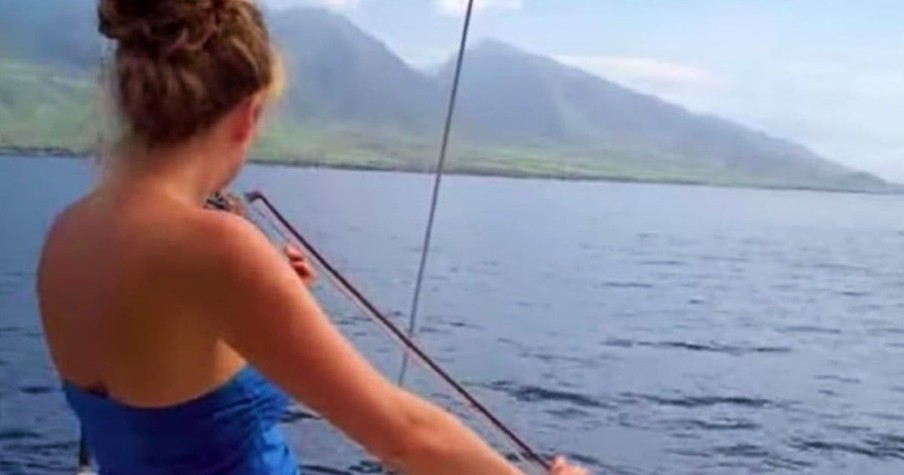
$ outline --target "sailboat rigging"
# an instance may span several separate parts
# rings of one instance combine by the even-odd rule
[[[461,33],[453,80],[451,88],[440,150],[435,172],[429,211],[421,250],[419,264],[409,315],[409,321],[407,332],[409,337],[413,337],[416,331],[417,319],[421,294],[427,266],[442,181],[444,173],[461,76],[466,51],[474,5],[474,0],[468,0]],[[398,379],[399,385],[404,385],[404,382],[408,364],[408,353],[404,354]]]

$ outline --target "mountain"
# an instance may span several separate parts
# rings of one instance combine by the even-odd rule
[[[64,147],[77,151],[84,151],[92,146],[97,133],[84,133],[91,128],[85,125],[95,122],[96,117],[91,116],[94,110],[93,104],[96,96],[90,84],[82,80],[72,79],[65,74],[51,68],[35,66],[12,61],[0,61],[0,147],[7,146],[42,148]]]
[[[341,16],[320,10],[308,9],[297,9],[270,16],[270,25],[273,35],[283,54],[290,85],[296,84],[287,91],[286,108],[295,118],[306,121],[325,121],[361,126],[387,128],[399,131],[425,131],[427,127],[439,123],[437,112],[441,96],[432,79],[410,68],[383,44],[368,35]]]
[[[70,70],[82,70],[97,66],[102,46],[101,37],[97,34],[96,17],[96,1],[88,0],[0,0],[0,56],[20,58],[32,62],[66,68]]]
[[[696,114],[652,96],[642,94],[587,73],[493,40],[469,48],[463,76],[450,169],[457,172],[689,182],[734,185],[869,190],[885,190],[888,186],[878,178],[839,166],[792,142],[749,129],[718,117]],[[385,45],[339,15],[316,9],[301,8],[267,13],[271,29],[284,58],[290,86],[258,154],[265,158],[311,163],[420,170],[433,159],[451,79],[452,63],[431,74],[411,68]],[[46,141],[56,144],[80,129],[73,120],[54,117],[54,107],[64,116],[90,121],[85,89],[95,75],[103,42],[96,33],[95,0],[0,0],[0,63],[21,71],[31,68],[33,81],[0,76],[0,146],[35,144],[48,129],[55,133]]]
[[[485,41],[470,50],[461,83],[460,124],[466,135],[480,142],[566,144],[572,148],[629,156],[663,166],[681,165],[696,173],[717,173],[742,176],[778,185],[833,183],[837,185],[857,181],[867,185],[881,181],[854,174],[844,167],[823,159],[800,145],[751,130],[715,116],[696,114],[652,96],[641,94],[578,69],[566,66],[547,58],[524,52],[498,41]],[[452,67],[451,62],[446,69],[447,78]]]

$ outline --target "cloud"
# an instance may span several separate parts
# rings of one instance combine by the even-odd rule
[[[716,73],[691,65],[657,59],[641,57],[591,55],[577,56],[566,56],[557,57],[560,62],[583,69],[588,72],[605,78],[635,86],[646,86],[645,88],[659,89],[666,88],[670,89],[691,87],[698,88],[725,89],[729,84],[725,78]]]
[[[307,6],[311,6],[324,7],[336,11],[347,11],[356,9],[361,4],[362,0],[259,0],[274,7],[279,8],[302,5]]]
[[[474,7],[475,11],[496,10],[516,10],[523,7],[523,0],[475,0]],[[460,15],[466,12],[468,0],[435,0],[437,7],[442,14],[449,15]]]
[[[339,10],[350,9],[356,8],[360,4],[360,0],[322,0],[322,4],[326,6],[327,8]]]

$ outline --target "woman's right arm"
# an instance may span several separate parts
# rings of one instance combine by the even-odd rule
[[[284,258],[264,236],[251,225],[238,217],[216,216],[213,232],[217,240],[206,249],[203,268],[207,301],[226,342],[264,374],[300,401],[320,414],[387,464],[412,475],[513,475],[521,473],[449,413],[389,382],[360,355],[328,319]]]

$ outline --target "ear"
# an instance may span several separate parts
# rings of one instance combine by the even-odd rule
[[[245,144],[253,140],[256,136],[260,120],[263,110],[264,102],[261,96],[256,94],[242,101],[232,112],[233,117],[231,131],[231,139],[238,143]]]

